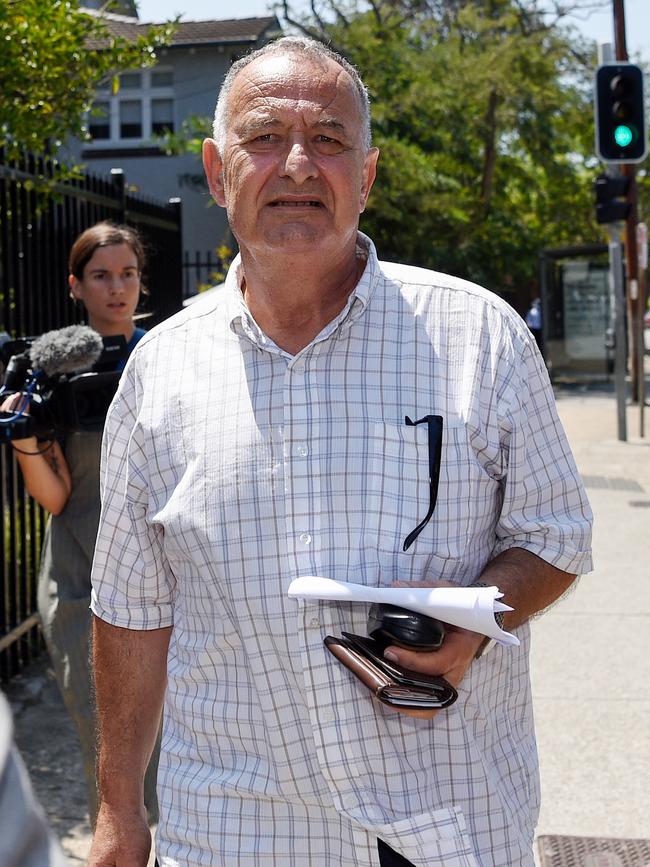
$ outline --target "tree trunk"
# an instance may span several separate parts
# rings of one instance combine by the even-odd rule
[[[484,125],[484,156],[481,186],[481,205],[484,215],[489,212],[494,182],[494,176],[496,164],[496,110],[498,102],[498,93],[493,89],[489,96]]]

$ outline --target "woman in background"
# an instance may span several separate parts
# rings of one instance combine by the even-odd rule
[[[100,511],[99,475],[102,431],[78,431],[64,436],[61,440],[41,442],[34,437],[12,441],[27,491],[52,515],[46,530],[42,551],[38,583],[38,605],[43,631],[58,683],[68,710],[78,730],[88,791],[88,806],[91,823],[94,827],[98,808],[96,779],[95,726],[90,667],[90,573]],[[69,258],[69,289],[71,297],[85,307],[89,326],[102,336],[124,335],[129,354],[145,332],[134,324],[134,314],[142,291],[141,276],[145,263],[143,246],[137,234],[130,227],[101,222],[84,231],[73,244]],[[150,762],[145,783],[145,800],[151,823],[157,822],[157,804],[155,790],[158,756],[156,748]],[[12,395],[1,405],[3,410],[15,409],[21,395]],[[114,370],[122,370],[124,358]]]

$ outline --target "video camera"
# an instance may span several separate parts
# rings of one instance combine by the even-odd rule
[[[79,431],[98,431],[102,429],[108,408],[117,388],[120,376],[115,366],[127,356],[127,341],[123,335],[103,337],[87,326],[76,325],[48,332],[38,337],[11,338],[6,334],[0,334],[0,359],[5,368],[0,394],[0,404],[8,396],[19,393],[26,397],[15,410],[0,412],[0,443],[33,436],[47,438],[57,434]]]

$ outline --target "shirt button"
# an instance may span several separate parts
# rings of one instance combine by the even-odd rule
[[[304,545],[308,545],[311,543],[312,539],[311,535],[305,532],[300,534],[299,539]]]
[[[324,722],[329,723],[333,722],[335,719],[335,713],[333,709],[329,708],[324,708],[326,709],[321,710],[319,715],[321,720]]]
[[[292,370],[296,373],[300,374],[304,372],[305,367],[303,362],[296,362],[293,366]]]
[[[308,455],[309,451],[308,447],[304,445],[300,445],[297,449],[298,455],[302,457],[306,457]]]
[[[320,627],[320,620],[315,617],[310,619],[309,623],[309,627],[314,629]]]

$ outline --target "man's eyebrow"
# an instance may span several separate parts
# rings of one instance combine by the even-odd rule
[[[274,127],[280,126],[281,122],[277,117],[259,116],[250,116],[244,119],[236,128],[237,135],[244,136],[252,132]]]
[[[332,131],[344,134],[347,132],[345,125],[340,121],[333,118],[322,118],[313,124],[312,127],[315,128],[323,127]]]
[[[239,136],[246,136],[252,133],[282,126],[283,122],[280,118],[271,116],[250,116],[246,118],[237,126],[236,131]],[[324,117],[310,124],[311,129],[323,128],[346,135],[347,131],[345,124],[334,118]]]

